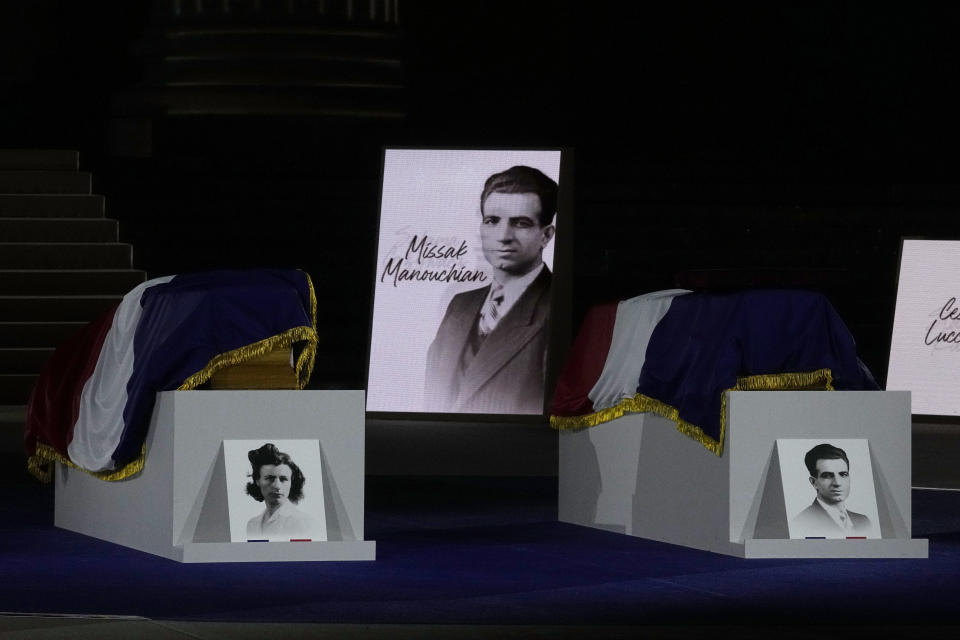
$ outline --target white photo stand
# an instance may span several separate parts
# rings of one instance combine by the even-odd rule
[[[158,393],[147,439],[145,467],[140,474],[120,482],[107,483],[85,473],[58,465],[55,481],[55,526],[183,562],[211,562],[375,560],[375,542],[364,540],[364,395],[362,391],[254,391],[175,391]],[[223,440],[266,440],[317,440],[322,462],[322,488],[327,540],[304,542],[231,542]]]
[[[559,517],[561,521],[747,558],[812,557],[880,557],[925,558],[928,554],[927,539],[911,539],[911,429],[909,392],[851,391],[767,391],[763,392],[727,392],[727,432],[723,456],[718,457],[692,439],[679,433],[672,422],[652,414],[632,414],[579,432],[560,432]],[[789,539],[788,519],[776,441],[782,439],[867,439],[881,533],[880,539]]]

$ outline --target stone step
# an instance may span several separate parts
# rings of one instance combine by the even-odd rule
[[[115,243],[118,239],[118,221],[102,218],[22,218],[0,217],[0,243],[19,242],[96,242]]]
[[[122,295],[146,280],[146,273],[140,270],[126,269],[97,269],[75,270],[36,269],[24,270],[0,270],[0,295],[54,295],[58,294],[73,295],[96,295],[117,294]]]
[[[13,374],[36,374],[40,372],[54,351],[54,347],[27,347],[21,348],[7,347],[0,349],[0,373]]]
[[[398,57],[400,38],[396,30],[300,27],[268,27],[260,26],[253,28],[238,26],[198,27],[171,28],[147,36],[136,48],[136,54],[147,57],[156,57],[173,54],[188,55],[204,53],[222,55],[241,53],[252,55],[279,52],[315,52]]]
[[[55,347],[88,323],[85,322],[10,322],[0,321],[0,348]]]
[[[39,296],[25,295],[23,296],[0,296],[0,321],[90,321],[114,306],[123,298],[119,295],[59,296]]]
[[[38,170],[61,171],[77,171],[79,167],[79,152],[69,150],[37,149],[1,149],[0,154],[0,170]]]
[[[13,463],[16,467],[25,468],[24,447],[23,438],[24,434],[26,413],[25,399],[13,404],[0,404],[0,453],[6,454],[7,465]],[[11,453],[19,457],[15,463],[10,456]]]
[[[197,55],[169,56],[145,65],[142,79],[147,85],[188,83],[207,85],[235,84],[240,85],[258,84],[285,85],[302,84],[312,86],[320,83],[402,84],[402,72],[399,60],[388,58],[295,53],[266,55],[252,58],[249,54],[229,55]]]
[[[269,83],[231,84],[220,86],[193,86],[188,84],[162,87],[144,87],[116,93],[111,107],[118,113],[145,113],[161,112],[169,116],[228,115],[304,115],[367,120],[400,120],[406,113],[402,105],[402,85],[377,83],[328,83],[282,85]]]
[[[30,394],[38,376],[35,374],[4,374],[0,373],[0,404],[9,405],[21,405],[27,403]]]
[[[132,264],[132,246],[124,243],[0,243],[0,269],[35,269],[39,268],[60,269],[110,269],[129,268]]]
[[[233,0],[167,0],[163,2],[153,2],[152,14],[155,22],[174,25],[217,25],[230,24],[277,25],[342,26],[354,29],[360,26],[375,24],[396,24],[399,18],[398,9],[399,0]]]
[[[64,171],[50,171],[30,170],[26,171],[6,170],[0,170],[0,193],[15,194],[90,194],[92,189],[92,179],[90,172]]]
[[[0,194],[0,218],[11,217],[51,217],[62,218],[69,217],[92,218],[103,217],[105,206],[105,196],[92,194],[70,195],[24,194]]]

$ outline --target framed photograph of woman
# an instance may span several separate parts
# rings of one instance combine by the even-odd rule
[[[318,440],[225,440],[224,449],[231,542],[290,541],[323,541],[327,539],[326,522],[324,506],[322,465]]]

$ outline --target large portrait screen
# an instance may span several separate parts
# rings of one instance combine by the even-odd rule
[[[960,241],[918,240],[903,240],[900,269],[886,389],[891,390],[911,390],[913,414],[960,416],[960,396],[957,392],[957,380],[960,376],[960,247]]]
[[[367,390],[367,411],[381,412],[517,414],[541,414],[543,410],[555,234],[564,232],[557,206],[561,151],[386,149],[384,159],[382,193]]]

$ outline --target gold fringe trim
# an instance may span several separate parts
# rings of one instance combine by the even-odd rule
[[[593,413],[580,416],[550,416],[550,423],[553,428],[560,430],[580,430],[613,420],[628,413],[653,413],[674,422],[681,433],[696,440],[706,448],[719,456],[722,452],[722,436],[724,428],[723,420],[721,420],[721,440],[718,442],[705,433],[701,428],[680,418],[677,409],[663,402],[641,394],[637,394],[633,397],[625,398],[615,406]]]
[[[550,426],[558,430],[580,430],[613,420],[627,413],[653,413],[675,423],[679,432],[695,440],[718,457],[722,455],[727,423],[727,391],[813,390],[833,390],[831,369],[825,368],[809,372],[783,373],[738,377],[737,384],[721,393],[720,431],[718,440],[711,437],[699,427],[680,418],[677,408],[639,393],[629,398],[625,398],[616,405],[593,413],[580,416],[550,416]]]
[[[639,394],[631,398],[626,398],[616,405],[593,413],[576,416],[561,416],[551,415],[549,419],[551,427],[558,430],[580,430],[613,420],[620,417],[629,412],[637,412],[633,407]]]
[[[298,389],[303,389],[309,381],[314,366],[318,340],[316,330],[317,301],[311,277],[301,270],[306,278],[310,297],[310,327],[302,326],[293,328],[264,340],[215,356],[204,368],[187,378],[177,390],[193,390],[208,380],[215,372],[224,367],[239,364],[281,348],[290,348],[294,342],[303,341],[307,343],[297,360],[295,367]],[[142,471],[145,462],[146,448],[144,444],[138,457],[119,470],[94,472],[79,467],[49,445],[37,442],[35,454],[29,457],[27,463],[28,472],[44,484],[52,480],[52,464],[58,462],[105,481],[117,481],[125,479]]]
[[[754,391],[769,390],[833,390],[831,369],[823,368],[811,372],[767,374],[743,377],[737,378],[737,385],[732,390]]]
[[[139,473],[143,469],[145,457],[145,443],[141,450],[140,456],[126,465],[122,469],[96,472],[90,471],[77,465],[61,454],[52,447],[43,443],[37,442],[35,454],[28,459],[27,468],[30,473],[41,482],[48,483],[52,480],[53,470],[52,465],[58,462],[64,465],[105,481],[120,481]]]
[[[309,274],[301,270],[306,278],[309,290],[311,310],[311,325],[316,331],[317,302],[313,285],[312,280]]]
[[[315,362],[315,357],[318,344],[318,337],[316,331],[317,301],[311,276],[305,272],[303,272],[306,277],[310,296],[311,312],[311,326],[313,330],[314,341],[306,346],[299,356],[296,367],[297,377],[300,389],[303,389],[307,384],[312,374]]]
[[[218,355],[211,359],[204,368],[190,376],[176,390],[192,390],[203,384],[217,371],[225,367],[239,364],[264,355],[276,349],[289,347],[295,342],[305,341],[307,343],[296,364],[296,372],[298,383],[298,388],[302,389],[306,384],[313,366],[318,341],[316,332],[312,327],[300,326],[251,344]]]

